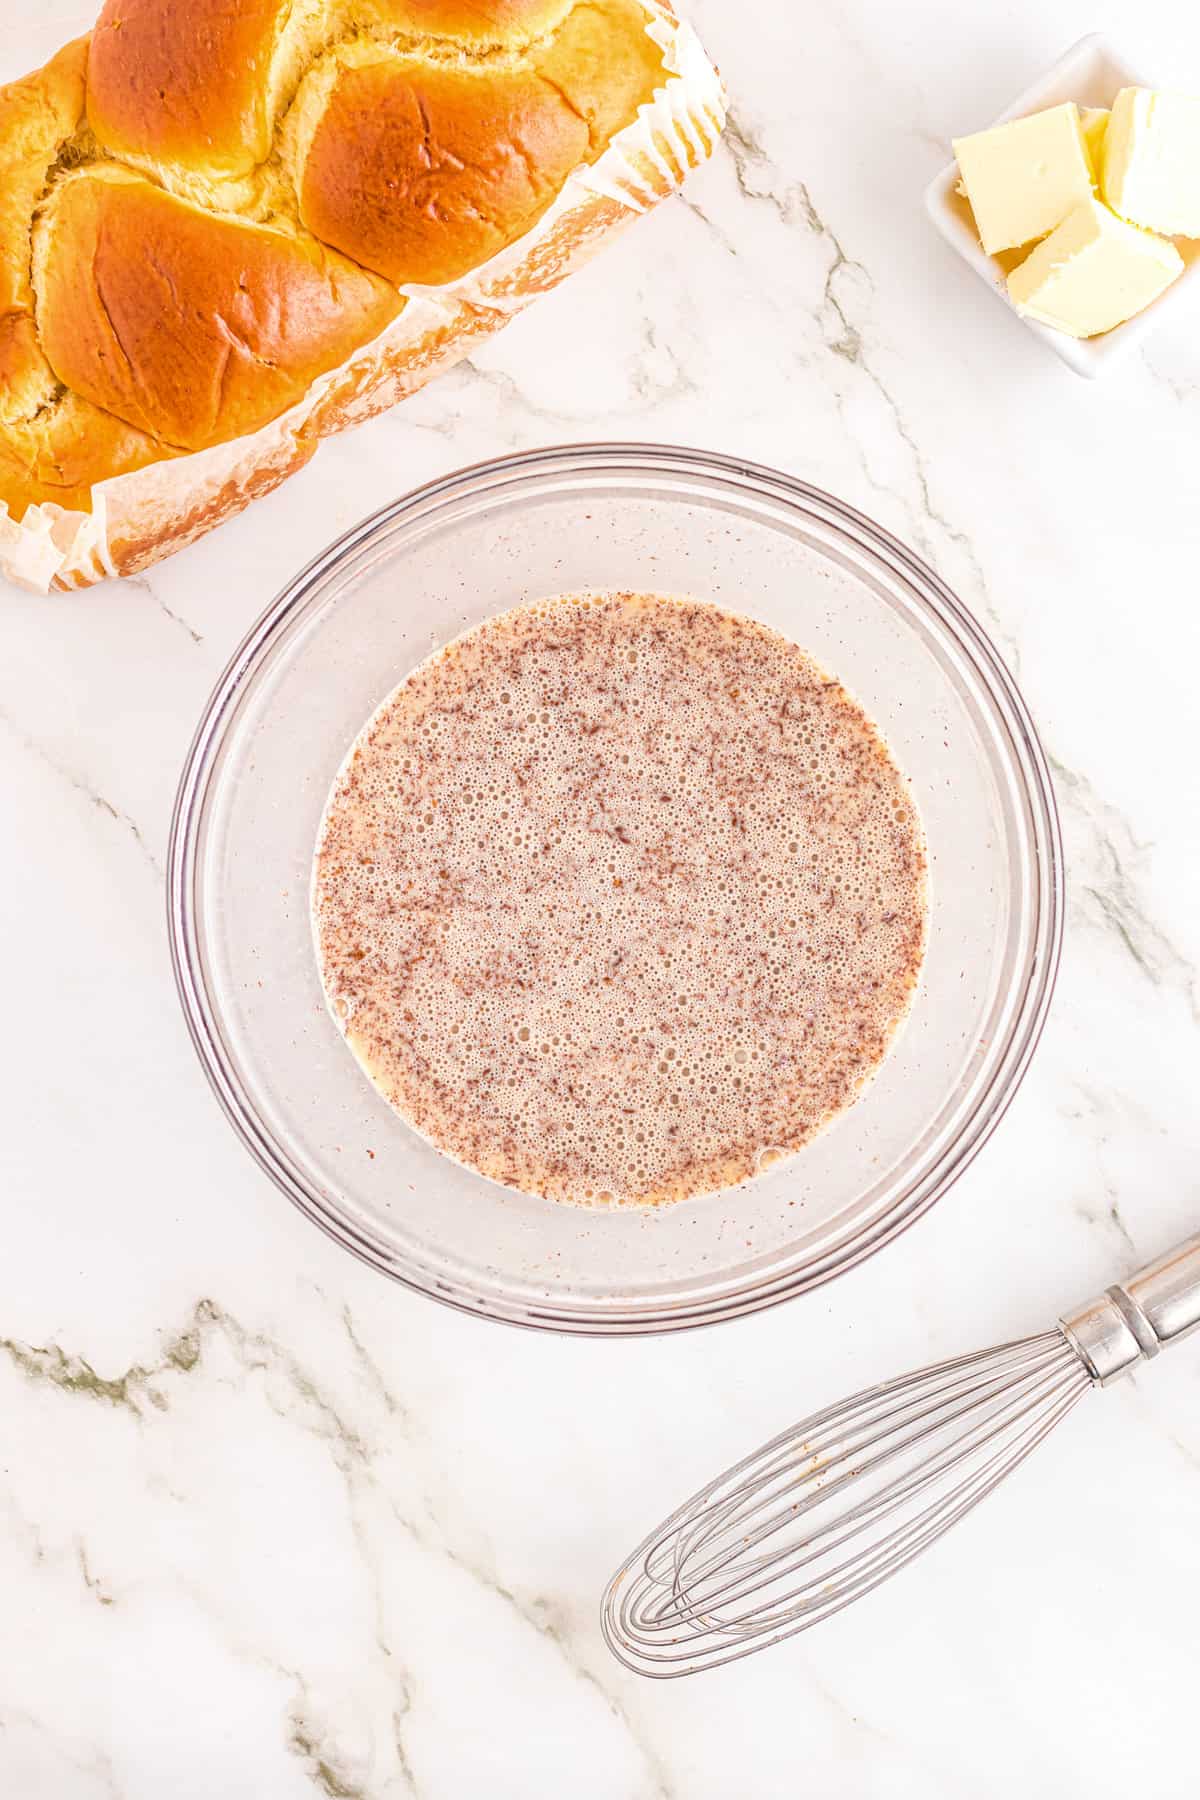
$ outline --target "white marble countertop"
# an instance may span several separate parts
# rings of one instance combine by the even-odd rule
[[[391,415],[332,443],[289,486],[144,579],[55,600],[0,595],[0,804],[9,852],[0,897],[10,1022],[3,1038],[5,1247],[0,1263],[0,1792],[14,1800],[510,1800],[765,1800],[770,1797],[1194,1796],[1200,1599],[1200,1345],[1084,1405],[1011,1483],[916,1569],[808,1638],[691,1683],[642,1683],[609,1660],[596,1625],[602,1580],[630,1543],[704,1476],[817,1403],[906,1367],[1033,1329],[1200,1223],[1196,1086],[1200,1012],[1200,807],[1197,803],[1200,313],[1178,317],[1101,384],[1080,382],[1008,315],[929,229],[920,198],[952,132],[983,124],[1076,36],[1107,28],[1137,61],[1200,90],[1200,14],[1166,0],[1130,8],[1041,0],[965,10],[944,0],[795,9],[776,0],[697,0],[694,14],[735,100],[725,148],[686,190],[471,361]],[[889,1251],[813,1296],[737,1324],[669,1340],[569,1342],[474,1322],[393,1288],[323,1240],[259,1175],[219,1115],[182,1028],[164,940],[163,865],[174,784],[200,706],[236,640],[288,574],[357,517],[431,475],[508,448],[582,437],[641,437],[714,446],[784,466],[852,501],[918,547],[994,632],[1015,666],[1056,768],[1072,887],[1064,974],[1043,1046],[1005,1124],[955,1191]],[[5,22],[2,75],[20,74],[90,20],[90,0],[49,0]]]

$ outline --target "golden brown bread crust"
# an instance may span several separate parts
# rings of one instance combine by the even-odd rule
[[[339,68],[305,155],[300,191],[300,217],[311,232],[397,283],[443,284],[454,280],[522,235],[546,210],[571,169],[585,158],[590,144],[586,123],[557,89],[524,70],[493,72],[439,67],[390,59]]]
[[[569,11],[550,40],[529,47],[515,63],[434,61],[359,40],[333,51],[301,84],[296,105],[300,221],[315,235],[398,284],[451,282],[517,240],[544,214],[574,166],[593,158],[650,93],[662,73],[661,56],[634,8],[599,8],[583,0]]]
[[[50,501],[70,510],[88,512],[95,483],[175,457],[178,452],[70,392],[58,404],[0,432],[0,491],[15,517],[22,516],[26,507]]]
[[[30,222],[45,184],[46,170],[78,128],[84,107],[87,40],[79,40],[63,48],[40,73],[0,90],[0,384],[0,425],[27,418],[54,396],[55,381],[38,342],[31,274]]]
[[[716,77],[695,106],[669,102],[673,81],[649,21],[671,17],[664,0],[188,0],[108,0],[93,39],[70,45],[40,73],[0,91],[0,500],[12,520],[29,508],[40,572],[67,586],[153,561],[301,466],[321,436],[380,410],[458,357],[709,152],[722,122]],[[573,172],[597,161],[644,109],[651,122],[594,193],[579,188]],[[70,524],[89,509],[93,495],[101,513],[90,536]],[[15,540],[0,504],[0,566]]]
[[[92,165],[56,184],[34,232],[34,267],[42,348],[58,379],[76,393],[171,447],[195,450],[253,431],[295,402],[318,376],[337,366],[400,311],[403,302],[392,287],[316,241],[205,212],[116,164]]]
[[[294,4],[294,0],[192,0],[164,5],[162,0],[107,0],[94,29],[88,100],[88,120],[99,141],[120,155],[142,155],[203,170],[243,175],[265,159],[271,147],[274,84],[283,85],[294,52],[322,39],[313,25],[328,8]],[[395,33],[408,40],[441,39],[476,49],[517,48],[555,29],[571,10],[572,0],[360,0],[346,15],[369,35]],[[282,42],[289,31],[296,44]]]
[[[524,44],[555,29],[571,11],[573,0],[372,0],[369,10],[374,18],[417,34],[456,40],[473,47]]]
[[[87,403],[81,396],[62,392],[39,336],[31,274],[30,222],[45,182],[46,169],[79,127],[84,113],[87,39],[67,44],[41,72],[0,90],[0,495],[19,518],[28,506],[50,499],[67,508],[87,510],[94,482],[144,466],[172,452],[141,431]]]
[[[233,174],[246,173],[265,158],[271,146],[270,69],[280,26],[292,9],[291,0],[187,0],[186,4],[163,5],[162,0],[107,0],[93,32],[88,80],[88,121],[98,141],[114,154],[148,156],[163,162]]]

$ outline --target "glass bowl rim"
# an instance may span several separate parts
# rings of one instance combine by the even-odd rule
[[[202,713],[181,773],[170,828],[166,886],[168,937],[173,973],[186,1024],[206,1077],[227,1119],[258,1165],[303,1215],[358,1259],[406,1287],[462,1312],[532,1329],[591,1336],[632,1336],[693,1328],[756,1312],[822,1285],[875,1253],[915,1223],[948,1191],[989,1139],[1018,1091],[1043,1031],[1057,980],[1064,931],[1064,859],[1058,810],[1047,759],[1017,684],[983,627],[926,562],[885,528],[814,484],[752,460],[701,448],[633,441],[584,441],[529,449],[475,462],[421,484],[363,518],[331,542],[290,579],[248,630],[216,682]],[[629,1302],[626,1311],[588,1301],[550,1299],[536,1304],[485,1291],[402,1265],[396,1249],[338,1211],[306,1182],[242,1088],[204,975],[193,886],[203,862],[199,847],[227,722],[282,630],[340,567],[413,516],[451,505],[466,492],[483,497],[517,477],[548,476],[570,468],[614,476],[673,474],[722,482],[786,505],[850,539],[898,576],[963,653],[1008,729],[1012,774],[1031,815],[1038,925],[1013,990],[1024,989],[993,1076],[953,1138],[913,1191],[902,1194],[884,1217],[870,1222],[831,1252],[796,1268],[723,1283],[719,1291],[694,1299]]]

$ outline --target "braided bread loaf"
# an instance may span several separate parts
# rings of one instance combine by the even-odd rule
[[[322,436],[393,404],[558,280],[603,237],[673,188],[712,148],[724,120],[720,81],[666,0],[108,0],[92,35],[67,46],[39,73],[0,90],[0,570],[27,585],[71,587],[141,568],[195,537],[304,464]]]

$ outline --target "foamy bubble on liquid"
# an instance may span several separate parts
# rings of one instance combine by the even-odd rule
[[[798,1148],[853,1099],[885,1053],[916,983],[925,937],[925,857],[920,822],[905,782],[861,707],[798,647],[757,623],[705,604],[650,595],[614,594],[551,599],[492,619],[438,652],[403,681],[367,725],[335,784],[321,829],[314,879],[314,923],[325,991],[355,1053],[388,1100],[438,1147],[493,1178],[526,1191],[585,1204],[664,1203],[730,1184]]]

